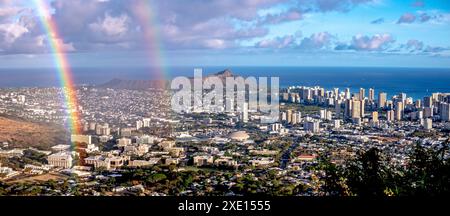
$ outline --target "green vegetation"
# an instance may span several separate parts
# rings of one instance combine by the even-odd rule
[[[325,195],[334,196],[344,196],[348,195],[367,196],[425,196],[450,195],[450,159],[444,157],[448,152],[448,142],[447,145],[438,150],[426,149],[418,144],[411,154],[410,159],[406,167],[392,167],[388,165],[389,161],[376,149],[371,149],[359,155],[357,159],[351,161],[345,166],[338,167],[323,158],[321,165],[326,174],[324,180],[323,190]]]

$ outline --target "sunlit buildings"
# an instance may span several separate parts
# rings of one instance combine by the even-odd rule
[[[68,152],[59,152],[48,156],[47,158],[48,164],[53,166],[67,169],[72,167],[72,161],[73,159],[70,153]]]

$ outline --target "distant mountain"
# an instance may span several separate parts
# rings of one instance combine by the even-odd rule
[[[97,87],[101,88],[122,89],[138,90],[155,89],[163,89],[167,87],[167,81],[157,80],[131,80],[117,79],[113,79],[106,83],[102,84]]]
[[[226,70],[215,73],[216,74],[208,75],[209,76],[216,76],[222,79],[226,79],[228,77],[235,77],[235,76],[232,72],[231,70],[227,69]]]
[[[224,70],[213,74],[211,74],[204,76],[203,75],[203,80],[204,80],[209,77],[217,77],[223,81],[225,83],[227,77],[237,77],[237,75],[233,74],[233,72],[231,70],[227,69]],[[193,80],[194,78],[192,77],[189,79]]]
[[[100,85],[96,87],[102,88],[121,89],[139,90],[154,89],[165,89],[169,87],[169,81],[157,80],[133,80],[117,79],[113,79],[108,82]],[[228,77],[233,77],[237,76],[233,74],[231,70],[227,69],[223,70],[214,74],[211,74],[203,77],[203,79],[208,78],[206,77],[216,76],[220,78],[220,79],[224,81]],[[193,77],[189,78],[193,80]]]

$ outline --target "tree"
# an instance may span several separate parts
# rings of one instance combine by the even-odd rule
[[[350,162],[348,169],[346,171],[346,175],[348,184],[354,194],[361,196],[384,196],[385,194],[386,186],[385,182],[386,178],[387,167],[382,164],[382,157],[377,148],[373,148],[362,154],[355,160]]]
[[[350,195],[350,193],[344,181],[343,174],[343,170],[339,167],[332,163],[327,159],[323,159],[321,166],[325,173],[323,189],[325,193],[325,195],[330,196],[341,196]]]

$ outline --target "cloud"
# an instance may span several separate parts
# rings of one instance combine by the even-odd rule
[[[426,22],[430,20],[431,18],[432,20],[432,17],[426,13],[421,13],[423,14],[420,14],[419,18],[420,22]]]
[[[397,24],[406,23],[412,23],[416,20],[416,16],[414,14],[410,13],[406,13],[402,15],[397,22]]]
[[[330,33],[326,32],[318,32],[320,33],[315,33],[308,37],[305,37],[298,42],[297,43],[297,39],[301,36],[300,32],[295,35],[288,35],[280,37],[276,37],[271,39],[265,39],[260,41],[255,44],[255,47],[260,48],[271,48],[275,49],[292,48],[300,50],[308,50],[308,51],[325,49],[330,46],[334,37]]]
[[[298,48],[304,50],[315,50],[325,48],[329,46],[333,37],[332,35],[327,32],[320,32],[318,33],[313,34],[309,37],[307,37],[302,40]]]
[[[411,52],[415,52],[423,50],[424,46],[424,43],[421,41],[413,39],[410,40],[409,39],[405,46],[405,48]]]
[[[255,47],[260,48],[267,48],[280,49],[284,48],[291,47],[295,46],[295,37],[292,35],[285,35],[287,36],[272,38],[274,39],[268,39],[262,40],[256,43],[255,46]]]
[[[0,20],[11,17],[12,16],[19,14],[22,9],[21,7],[13,6],[8,6],[4,7],[1,7],[0,10]]]
[[[298,10],[294,9],[281,13],[273,15],[273,14],[266,15],[265,17],[264,17],[259,21],[259,25],[272,24],[279,24],[281,23],[294,21],[301,20],[303,17],[302,12]]]
[[[97,22],[89,24],[90,29],[95,32],[99,32],[105,35],[105,36],[114,37],[120,36],[125,34],[128,30],[129,19],[128,15],[124,14],[120,15],[121,16],[115,17],[111,16],[109,13],[105,13],[105,17],[103,19],[99,19]]]
[[[424,50],[423,52],[426,53],[438,53],[450,50],[450,48],[437,46],[427,46]]]
[[[379,18],[370,22],[372,23],[370,24],[381,24],[385,22],[384,18]]]
[[[243,47],[245,43],[256,41],[254,47],[279,49],[288,48],[303,50],[323,50],[335,45],[336,38],[326,31],[313,34],[303,38],[298,35],[289,35],[266,39],[273,25],[301,20],[311,13],[346,12],[358,6],[376,4],[379,0],[221,0],[190,0],[187,4],[185,0],[130,0],[126,1],[116,0],[51,0],[52,17],[59,29],[60,37],[56,39],[66,51],[77,52],[89,51],[140,50],[152,48],[161,48],[170,50],[187,49],[222,49]],[[0,49],[2,54],[15,53],[31,53],[50,52],[49,40],[41,26],[38,18],[33,10],[26,1],[0,0]],[[348,49],[366,51],[385,50],[393,41],[392,37],[384,35],[366,36],[360,35],[354,37],[352,41],[345,43],[338,43],[335,49],[340,50]],[[429,11],[404,14],[397,23],[428,22],[442,22],[450,17]],[[261,11],[272,11],[273,7],[277,9],[283,8],[283,12],[261,15]],[[370,22],[375,25],[385,22],[383,17]]]
[[[342,43],[338,44],[335,48],[335,50],[346,50],[367,51],[383,51],[388,50],[386,49],[396,41],[393,38],[390,34],[377,34],[371,37],[369,36],[359,34],[359,35],[354,36],[351,43],[349,44]]]
[[[201,0],[191,0],[187,6],[186,1],[182,0],[165,1],[161,0],[150,0],[150,2],[139,0],[121,1],[117,0],[101,1],[77,0],[70,1],[56,0],[53,4],[55,11],[54,19],[58,22],[65,41],[73,43],[75,48],[82,50],[115,48],[144,49],[159,45],[167,49],[197,49],[210,48],[208,49],[232,47],[239,41],[266,36],[268,32],[266,28],[255,26],[236,26],[235,22],[249,22],[259,19],[258,10],[271,7],[288,0],[232,0],[228,1],[214,0],[207,1]],[[281,22],[297,18],[292,10],[290,13],[271,17],[270,23]],[[157,37],[158,32],[160,40],[157,45],[153,40]]]
[[[0,37],[2,42],[6,44],[11,44],[13,43],[24,34],[28,32],[28,29],[21,25],[17,23],[10,23],[6,24],[0,24]]]
[[[445,13],[442,13],[438,11],[419,11],[415,14],[411,13],[406,13],[401,16],[397,22],[397,24],[406,23],[432,23],[436,24],[441,23],[446,23],[450,22],[449,15]]]

